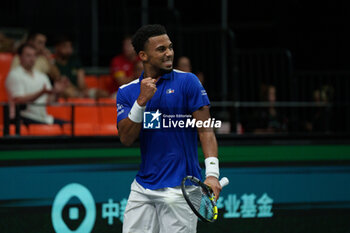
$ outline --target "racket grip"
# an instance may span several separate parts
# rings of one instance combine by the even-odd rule
[[[223,177],[219,182],[222,188],[228,185],[229,183],[229,181],[227,177]]]

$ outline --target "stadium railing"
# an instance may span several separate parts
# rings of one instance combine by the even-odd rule
[[[22,124],[19,117],[14,117],[16,118],[10,121],[9,112],[9,104],[6,102],[0,102],[0,110],[1,115],[0,120],[0,136],[6,137],[19,136],[67,136],[71,137],[78,136],[117,136],[118,132],[116,126],[116,115],[115,101],[112,99],[101,99],[97,101],[90,99],[68,99],[67,101],[61,100],[58,102],[47,106],[47,113],[55,117],[67,121],[67,123],[60,126],[55,124],[51,125],[31,124],[27,126]],[[19,116],[21,105],[16,105],[16,116]]]

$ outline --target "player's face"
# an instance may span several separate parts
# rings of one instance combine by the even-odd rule
[[[146,62],[155,68],[160,70],[163,71],[168,72],[172,70],[173,68],[173,60],[174,56],[173,45],[168,36],[168,35],[164,34],[159,36],[151,37],[148,40],[148,41],[145,46],[145,53],[147,54],[147,58]]]

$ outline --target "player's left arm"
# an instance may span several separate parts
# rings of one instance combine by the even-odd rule
[[[206,178],[204,183],[210,186],[215,194],[216,198],[218,198],[222,188],[220,184],[218,179],[219,175],[218,158],[218,147],[216,137],[213,128],[208,128],[200,127],[202,128],[197,128],[204,156],[206,160]],[[204,121],[210,118],[209,106],[204,106],[192,113],[194,119]]]

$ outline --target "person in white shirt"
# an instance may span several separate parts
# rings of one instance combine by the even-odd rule
[[[58,119],[54,119],[51,115],[47,114],[45,104],[55,101],[60,93],[61,93],[67,85],[63,82],[55,82],[53,88],[47,75],[33,68],[36,60],[36,49],[30,44],[24,44],[18,48],[18,53],[20,61],[20,66],[17,67],[10,72],[6,80],[6,87],[9,97],[10,102],[16,104],[27,104],[26,108],[20,112],[21,119],[24,124],[59,124],[61,125],[68,122]]]
[[[51,81],[54,82],[58,81],[62,78],[58,69],[54,64],[54,59],[50,51],[46,46],[47,36],[42,33],[37,32],[33,32],[29,34],[29,35],[26,43],[30,44],[34,46],[36,50],[36,60],[33,68],[43,73],[47,74]],[[19,55],[17,55],[13,58],[11,66],[11,70],[17,68],[20,64],[20,62]]]

